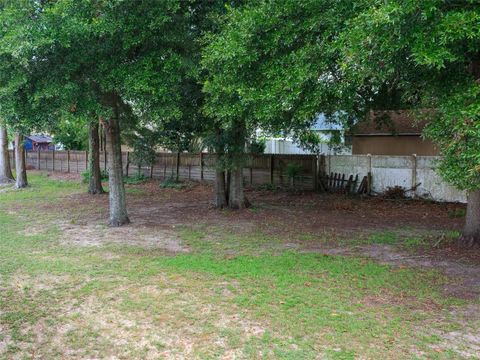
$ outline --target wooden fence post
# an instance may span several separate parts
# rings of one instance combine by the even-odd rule
[[[204,160],[203,155],[203,151],[201,151],[200,154],[200,178],[202,182],[204,179],[204,166],[203,162]]]
[[[88,151],[85,151],[85,171],[88,171],[88,153],[89,155]]]
[[[37,170],[40,170],[40,148],[38,148],[37,151]]]
[[[318,189],[318,166],[317,164],[318,158],[319,157],[315,156],[313,158],[313,187],[316,192]]]
[[[180,160],[180,152],[177,152],[176,161],[176,181],[180,180],[179,179]]]
[[[273,184],[274,184],[274,155],[273,153],[270,157],[270,183]]]
[[[416,197],[417,170],[417,156],[416,154],[412,154],[412,180],[411,187],[413,190],[413,197]]]
[[[372,184],[372,156],[371,154],[367,154],[368,160],[368,164],[367,183],[367,194],[369,195],[371,194]]]
[[[130,154],[129,156],[130,152],[128,150],[126,153],[126,177],[130,176],[129,175],[129,171],[130,159]]]
[[[163,158],[164,168],[164,172],[163,176],[164,180],[166,178],[167,164],[167,159],[164,155],[162,158]]]
[[[53,149],[52,152],[52,171],[55,171],[55,149]]]
[[[150,166],[150,179],[154,178],[153,177],[153,174],[154,164],[153,162]]]
[[[67,173],[70,173],[70,150],[67,150]]]

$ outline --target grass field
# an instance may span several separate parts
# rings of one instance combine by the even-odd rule
[[[62,203],[72,201],[71,196],[84,191],[82,184],[69,181],[55,181],[37,173],[30,177],[31,187],[22,191],[4,190],[0,193],[0,359],[179,359],[434,359],[475,358],[480,348],[480,340],[474,337],[467,341],[468,334],[480,334],[479,316],[471,316],[472,309],[478,309],[478,301],[458,299],[444,294],[441,288],[451,280],[434,269],[428,270],[382,265],[362,257],[345,257],[278,247],[274,236],[257,231],[239,234],[225,227],[186,223],[176,226],[175,233],[186,251],[172,252],[160,248],[136,246],[120,240],[95,246],[76,246],[69,243],[59,219],[70,222],[78,237],[82,236],[82,227],[75,228],[76,219],[84,212],[96,210],[79,204],[66,212]],[[394,235],[382,231],[373,241],[395,243]],[[131,196],[146,196],[135,188]],[[99,226],[99,231],[110,232],[108,228]]]

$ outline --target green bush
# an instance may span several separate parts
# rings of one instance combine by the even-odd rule
[[[275,192],[279,190],[279,187],[277,185],[269,183],[265,183],[267,184],[262,184],[258,186],[258,190],[265,191],[271,191]]]
[[[264,139],[255,139],[249,144],[248,148],[249,152],[253,154],[262,154],[265,152],[266,146],[266,140]]]
[[[172,176],[169,177],[160,182],[160,187],[163,188],[167,188],[180,189],[185,187],[185,185],[181,182],[176,180],[176,177],[172,175]]]
[[[302,169],[302,166],[299,164],[293,163],[289,163],[287,166],[287,170],[286,170],[288,178],[293,180],[297,178],[300,173]]]
[[[290,181],[290,184],[291,190],[295,190],[295,182],[299,177],[302,170],[302,166],[299,164],[293,163],[289,163],[287,166],[286,172],[288,177]]]
[[[90,177],[90,172],[91,171],[87,170],[82,173],[82,182],[85,183],[89,183]],[[102,170],[101,173],[101,181],[107,181],[109,177],[108,174],[108,172],[104,170]]]
[[[124,177],[124,183],[127,184],[133,185],[138,184],[145,182],[148,178],[142,173],[138,173],[136,174],[128,177]]]

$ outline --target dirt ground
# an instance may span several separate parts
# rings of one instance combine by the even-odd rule
[[[393,200],[369,197],[356,197],[308,192],[297,194],[249,189],[245,192],[254,207],[240,211],[218,210],[213,207],[212,201],[213,187],[208,184],[190,183],[183,189],[161,189],[155,180],[138,185],[128,185],[127,192],[128,210],[132,225],[114,230],[106,228],[104,219],[108,219],[108,195],[92,197],[87,194],[76,194],[64,202],[65,213],[75,213],[75,209],[88,207],[92,211],[80,211],[74,221],[60,223],[67,239],[80,245],[94,245],[102,243],[128,242],[133,245],[148,247],[158,247],[173,253],[190,251],[178,238],[177,229],[186,226],[211,226],[224,228],[237,233],[259,232],[282,239],[285,247],[308,251],[349,256],[363,256],[372,258],[379,262],[396,266],[416,266],[441,270],[455,281],[445,289],[446,293],[468,299],[480,298],[480,252],[458,249],[446,238],[446,234],[461,230],[464,219],[454,215],[466,207],[462,204],[448,203],[437,203],[419,200]],[[420,237],[428,245],[408,251],[392,244],[365,243],[353,244],[336,241],[340,239],[365,238],[379,232],[392,232],[401,238]],[[74,174],[56,174],[50,176],[60,180],[79,180]]]

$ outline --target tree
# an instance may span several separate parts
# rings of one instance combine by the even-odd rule
[[[86,118],[93,113],[100,117],[106,136],[109,172],[110,225],[118,226],[129,222],[126,208],[120,148],[121,129],[130,122],[132,114],[149,112],[160,122],[185,118],[191,103],[197,103],[191,93],[196,91],[197,68],[200,44],[197,43],[200,25],[205,21],[197,16],[209,8],[201,1],[169,0],[165,1],[147,0],[131,2],[110,0],[94,1],[89,0],[44,2],[30,0],[20,3],[7,2],[3,13],[10,42],[8,54],[18,56],[14,49],[22,49],[20,63],[29,62],[32,74],[43,74],[36,77],[34,82],[35,94],[28,99],[37,103],[38,115],[43,125],[56,121],[67,112],[74,114],[76,118]],[[11,21],[12,15],[22,21]]]
[[[7,184],[13,182],[14,178],[11,169],[10,158],[8,148],[8,139],[7,130],[5,126],[0,126],[0,184]]]
[[[396,0],[382,1],[372,1],[372,5],[349,23],[349,29],[340,36],[338,44],[344,55],[340,64],[348,81],[371,89],[372,93],[379,92],[386,83],[399,94],[403,103],[413,109],[431,109],[425,113],[430,121],[425,134],[436,142],[443,156],[439,171],[448,182],[468,192],[468,201],[466,222],[460,244],[466,246],[480,246],[480,135],[480,106],[478,101],[480,93],[480,14],[477,0],[418,0],[400,1]]]
[[[89,142],[88,163],[89,178],[88,193],[91,194],[103,194],[104,191],[101,180],[102,178],[100,166],[99,136],[99,121],[90,122],[88,130],[89,134],[88,135]]]
[[[264,1],[252,1],[243,6],[230,8],[220,30],[206,37],[206,46],[203,56],[203,65],[207,72],[204,89],[207,95],[205,113],[216,120],[214,129],[223,166],[217,173],[217,179],[221,182],[223,178],[221,172],[226,170],[231,172],[230,194],[233,207],[243,207],[246,203],[243,198],[242,179],[243,160],[247,140],[259,127],[268,132],[292,134],[299,140],[312,139],[309,129],[319,112],[333,114],[344,107],[359,108],[356,103],[364,99],[359,96],[346,96],[346,92],[355,95],[359,89],[345,87],[345,83],[340,83],[337,61],[340,52],[330,45],[346,24],[368,2],[359,0],[354,4],[350,1],[288,0]],[[344,113],[347,120],[353,118],[350,113]],[[226,201],[222,200],[217,203],[221,205]],[[217,188],[222,189],[221,183]]]
[[[53,124],[51,129],[49,129],[49,133],[53,136],[55,143],[63,145],[65,150],[88,150],[89,146],[89,131],[88,120],[77,117],[71,113],[67,113],[64,117],[60,118]]]
[[[15,187],[18,189],[24,188],[28,186],[27,176],[26,169],[26,164],[24,142],[24,137],[19,131],[15,135],[15,158],[16,176],[16,180]]]
[[[28,184],[26,170],[24,146],[22,133],[33,124],[24,120],[23,116],[29,113],[32,108],[28,100],[28,95],[31,88],[28,83],[29,75],[28,70],[30,65],[28,61],[20,63],[18,54],[23,50],[16,49],[11,40],[15,38],[25,38],[25,34],[16,32],[8,32],[18,24],[17,21],[20,17],[14,15],[23,14],[25,10],[11,13],[6,3],[0,1],[0,22],[1,26],[0,38],[0,115],[3,119],[3,123],[0,131],[0,176],[5,182],[14,178],[11,173],[7,143],[8,141],[6,127],[8,124],[15,132],[15,153],[16,179],[15,184],[16,188],[25,188]],[[24,25],[25,21],[20,23]]]

